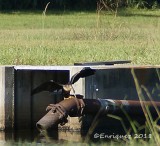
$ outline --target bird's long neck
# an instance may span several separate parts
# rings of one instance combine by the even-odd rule
[[[72,87],[72,85],[68,84],[64,85],[63,86],[64,91],[69,92],[71,91]]]
[[[67,97],[70,96],[70,91],[73,90],[73,93],[75,97],[76,97],[74,88],[73,88],[72,84],[65,84],[67,85],[63,85],[64,93],[65,99],[67,95]]]

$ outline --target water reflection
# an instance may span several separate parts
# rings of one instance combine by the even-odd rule
[[[44,132],[41,133],[37,130],[20,130],[12,131],[6,130],[8,131],[0,131],[0,144],[7,142],[17,143],[21,142],[23,143],[25,142],[34,143],[32,142],[37,143],[58,144],[63,144],[71,142],[79,142],[81,141],[81,137],[80,132],[63,131],[59,131],[53,130],[46,133]]]
[[[38,134],[38,131],[34,130],[17,130],[19,131],[11,130],[7,130],[5,131],[1,131],[0,134],[0,140],[7,141],[17,141],[15,142],[20,141],[27,141],[32,142],[37,134]]]

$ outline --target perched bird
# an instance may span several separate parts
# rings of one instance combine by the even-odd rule
[[[53,92],[55,91],[59,92],[57,91],[62,90],[64,95],[64,97],[68,97],[68,94],[69,96],[71,90],[73,89],[73,93],[74,91],[74,90],[72,86],[72,84],[73,84],[79,80],[81,78],[82,78],[93,75],[94,73],[95,75],[95,70],[90,68],[91,67],[87,67],[83,68],[83,69],[72,76],[70,81],[69,82],[65,84],[61,84],[56,82],[52,80],[51,80],[40,85],[36,88],[32,90],[31,95],[33,95],[40,92],[45,91]]]

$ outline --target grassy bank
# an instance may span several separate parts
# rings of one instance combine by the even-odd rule
[[[75,62],[97,61],[118,60],[132,60],[132,64],[160,64],[159,56],[160,52],[160,10],[133,10],[120,11],[116,17],[113,13],[107,12],[100,12],[99,15],[95,12],[65,12],[61,13],[51,12],[47,12],[45,16],[40,12],[20,12],[0,13],[0,65],[13,64],[47,65],[71,65]]]

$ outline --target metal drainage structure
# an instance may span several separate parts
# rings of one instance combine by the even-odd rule
[[[40,131],[47,130],[58,124],[64,125],[67,121],[67,116],[74,117],[82,116],[86,114],[95,115],[98,117],[104,116],[108,114],[118,115],[120,116],[124,114],[123,111],[126,111],[128,115],[132,114],[132,116],[136,115],[137,116],[144,116],[145,118],[144,111],[146,107],[148,107],[153,117],[157,117],[158,115],[156,109],[160,110],[160,102],[150,101],[144,101],[126,100],[122,100],[102,99],[83,99],[81,98],[82,96],[78,94],[76,98],[72,96],[71,97],[71,98],[66,99],[56,104],[52,104],[47,107],[47,111],[48,109],[49,111],[43,118],[38,121],[36,125],[37,127]]]
[[[154,118],[156,118],[159,116],[160,102],[156,101],[151,101],[131,100],[123,100],[103,99],[83,99],[83,95],[70,95],[68,91],[67,98],[56,104],[50,104],[47,108],[48,113],[36,123],[36,126],[40,132],[41,131],[48,130],[55,126],[59,124],[63,125],[67,123],[68,122],[67,118],[68,116],[73,117],[79,117],[85,115],[92,115],[96,117],[96,118],[103,117],[109,114],[117,115],[121,117],[123,114],[124,116],[124,110],[128,115],[144,117],[143,118],[145,119],[145,114],[147,109],[149,109],[149,111]],[[79,75],[81,73],[77,73],[79,77],[77,78],[76,73],[71,79],[74,83],[75,81],[74,80],[78,81],[79,78],[88,76],[91,74],[87,74]],[[90,65],[96,65],[92,63],[88,63],[80,64],[76,63],[75,65],[83,65],[81,66]],[[67,85],[61,85],[62,89],[66,89],[64,87]],[[70,88],[69,92],[72,89]],[[108,64],[112,64],[112,62]],[[130,62],[126,62],[124,63],[128,63]],[[71,83],[70,86],[72,86]],[[83,71],[85,70],[84,68]]]

